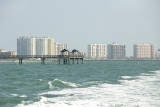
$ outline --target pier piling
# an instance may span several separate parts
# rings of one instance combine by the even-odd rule
[[[45,58],[43,56],[41,59],[41,64],[45,64]]]
[[[19,58],[19,65],[22,65],[23,58]]]

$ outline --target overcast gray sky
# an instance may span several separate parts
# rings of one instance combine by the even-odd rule
[[[16,38],[20,36],[48,36],[54,38],[55,42],[62,43],[67,43],[70,49],[74,49],[83,50],[87,51],[87,45],[92,43],[109,44],[113,42],[126,45],[127,56],[132,56],[133,50],[133,44],[140,43],[152,43],[156,45],[156,49],[160,48],[160,0],[0,0],[0,48],[13,51],[17,49]]]

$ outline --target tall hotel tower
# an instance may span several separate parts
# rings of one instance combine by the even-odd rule
[[[17,55],[51,55],[55,54],[53,53],[54,45],[53,47],[54,40],[52,38],[48,37],[28,37],[22,36],[24,37],[18,37],[17,40]]]
[[[147,44],[143,43],[144,44],[135,44],[133,47],[134,54],[133,52],[134,59],[135,58],[147,58],[151,59],[155,58],[155,45],[151,44]]]
[[[101,60],[102,58],[102,60],[105,59],[106,59],[106,45],[104,44],[91,44],[89,45],[88,46],[88,58],[91,59]]]
[[[124,59],[126,55],[125,46],[126,45],[122,45],[114,43],[112,44],[108,44],[107,47],[107,58],[110,59]]]

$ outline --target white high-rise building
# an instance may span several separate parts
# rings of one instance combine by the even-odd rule
[[[126,55],[125,46],[125,45],[118,44],[114,43],[110,44],[108,44],[107,47],[107,58],[110,59],[124,59]]]
[[[39,37],[38,39],[37,37],[36,44],[36,55],[51,55],[55,54],[53,53],[54,49],[54,45],[53,47],[54,43],[54,40],[52,38],[46,37]]]
[[[92,44],[88,45],[88,58],[90,59],[94,59],[98,60],[102,59],[106,59],[106,45],[104,44]]]
[[[18,37],[17,40],[17,55],[36,55],[36,37],[28,37],[22,36],[24,37]]]
[[[151,44],[147,44],[143,43],[144,44],[135,44],[133,47],[134,51],[133,49],[134,53],[133,52],[134,56],[133,54],[134,58],[153,58],[151,59],[155,58],[155,45]]]
[[[64,49],[68,49],[68,45],[67,44],[63,44],[55,43],[54,46],[54,55],[60,55],[62,50]]]
[[[53,55],[54,44],[54,40],[52,38],[48,37],[28,37],[22,36],[24,37],[18,37],[17,40],[17,55]]]

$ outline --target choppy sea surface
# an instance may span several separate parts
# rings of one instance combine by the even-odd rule
[[[0,62],[0,107],[160,107],[160,61],[85,61],[84,64],[57,65],[57,62],[48,62],[47,61],[45,65],[41,65],[40,62],[24,62],[23,65],[19,65],[15,62]]]

